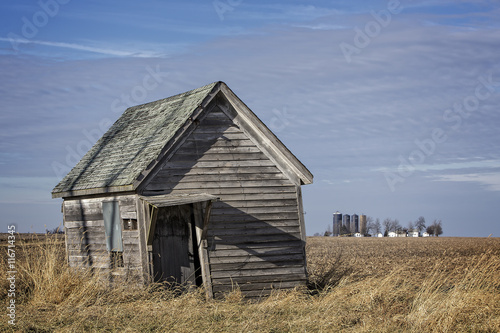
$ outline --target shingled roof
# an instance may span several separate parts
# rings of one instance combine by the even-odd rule
[[[185,129],[210,102],[217,92],[221,91],[235,103],[245,113],[244,117],[249,117],[250,121],[257,124],[258,132],[270,138],[275,150],[291,163],[292,168],[306,184],[312,182],[312,175],[257,117],[223,82],[219,81],[175,96],[149,103],[128,108],[123,114],[52,191],[52,198],[111,192],[134,191],[147,170],[149,170],[164,156],[167,144],[183,134]]]
[[[61,181],[52,191],[53,197],[58,197],[57,193],[78,191],[96,188],[123,186],[131,185],[140,174],[159,154],[169,140],[173,138],[176,133],[217,84],[216,82],[197,89],[154,102],[128,108],[124,113],[84,156],[79,162]]]

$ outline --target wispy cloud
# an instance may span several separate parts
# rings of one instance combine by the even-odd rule
[[[420,164],[412,166],[415,171],[426,172],[446,171],[451,170],[479,169],[487,170],[494,168],[500,168],[500,160],[469,160],[463,161],[446,163],[424,164]],[[380,172],[397,172],[397,168],[392,169],[385,167],[372,169],[375,171]]]
[[[138,57],[142,58],[149,57],[165,57],[166,54],[147,51],[143,51],[139,50],[129,51],[106,48],[95,47],[91,46],[74,43],[59,42],[49,41],[35,40],[19,39],[15,39],[0,37],[0,41],[18,44],[29,44],[46,46],[60,48],[82,51],[90,52],[95,53],[111,56],[126,57]]]
[[[442,175],[434,176],[434,181],[455,182],[468,182],[477,183],[482,186],[489,191],[500,191],[500,172],[496,173],[476,173],[458,174]]]

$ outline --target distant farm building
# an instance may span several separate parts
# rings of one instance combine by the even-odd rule
[[[63,213],[68,261],[71,267],[91,267],[112,278],[139,282],[162,281],[175,284],[205,286],[209,297],[232,290],[237,285],[247,297],[264,295],[274,288],[292,288],[306,283],[305,252],[305,228],[302,204],[301,185],[313,183],[313,175],[223,82],[217,82],[194,90],[161,100],[129,108],[54,189],[51,196],[63,199]]]
[[[396,232],[392,232],[392,231],[388,233],[388,237],[397,237],[398,236]]]
[[[412,231],[408,231],[408,237],[419,237],[419,232],[418,230],[414,230]]]

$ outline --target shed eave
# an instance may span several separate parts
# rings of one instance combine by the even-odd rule
[[[114,186],[97,188],[93,188],[76,190],[57,192],[52,192],[52,198],[58,198],[75,197],[91,195],[105,194],[109,193],[128,192],[136,190],[133,185],[124,185],[122,186]]]

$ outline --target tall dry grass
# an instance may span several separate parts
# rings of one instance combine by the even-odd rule
[[[64,247],[60,239],[48,238],[18,243],[18,278],[19,298],[17,327],[10,327],[4,318],[0,325],[0,331],[67,332],[99,331],[150,332],[336,332],[500,332],[500,241],[479,246],[483,239],[470,244],[468,240],[442,240],[446,245],[444,250],[427,249],[431,243],[384,240],[340,240],[311,237],[308,241],[308,266],[310,274],[310,285],[316,290],[299,289],[287,292],[275,291],[271,296],[256,303],[248,303],[237,289],[221,300],[206,301],[203,290],[196,290],[177,296],[175,292],[156,286],[145,288],[131,288],[124,284],[111,288],[91,274],[73,270],[66,265]],[[390,257],[398,247],[398,258]],[[365,257],[379,258],[371,261]],[[388,262],[382,260],[385,255]]]

